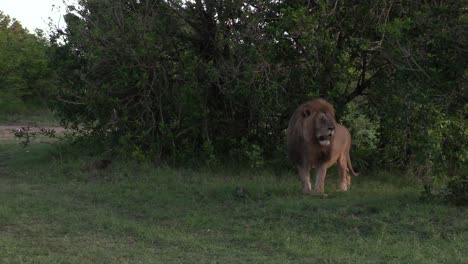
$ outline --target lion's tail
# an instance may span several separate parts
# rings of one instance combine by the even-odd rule
[[[349,153],[348,153],[347,157],[347,161],[348,169],[351,173],[354,176],[358,176],[359,174],[360,173],[356,173],[353,169]]]

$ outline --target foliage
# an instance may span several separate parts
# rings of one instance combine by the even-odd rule
[[[451,2],[440,5],[427,5],[429,4],[401,6],[399,12],[405,12],[407,17],[391,20],[381,29],[386,33],[385,50],[385,57],[393,66],[388,80],[375,89],[369,90],[371,99],[381,117],[381,143],[388,160],[403,167],[408,166],[415,169],[417,174],[430,175],[432,170],[440,170],[432,172],[454,174],[446,169],[463,163],[463,156],[468,146],[462,139],[467,130],[466,125],[460,122],[466,115],[466,89],[464,84],[466,77],[464,71],[466,67],[466,51],[463,47],[462,7]],[[400,111],[399,115],[395,115],[395,110]]]
[[[343,116],[340,121],[346,126],[348,127],[352,136],[352,150],[351,157],[352,155],[353,166],[362,169],[369,169],[376,166],[379,162],[372,156],[378,151],[379,129],[379,124],[378,120],[371,120],[366,114],[366,112],[358,108],[358,103],[351,102],[347,105]]]
[[[11,18],[0,11],[0,77],[0,112],[5,113],[25,112],[29,107],[38,108],[45,108],[50,95],[55,87],[55,76],[48,59],[48,46],[47,41],[42,32],[38,30],[33,34],[29,33],[19,22]]]
[[[131,149],[121,152],[157,160],[186,162],[200,159],[212,165],[227,158],[232,152],[255,167],[266,165],[268,161],[284,159],[284,132],[290,114],[299,103],[317,96],[326,98],[335,105],[339,119],[351,128],[355,144],[353,148],[359,167],[387,166],[411,170],[428,183],[435,174],[457,175],[465,165],[467,149],[466,134],[466,50],[463,6],[461,2],[448,2],[343,1],[181,1],[146,0],[132,1],[102,1],[80,0],[78,6],[70,8],[66,17],[67,29],[54,34],[52,58],[63,81],[55,105],[64,125],[101,139],[112,148]]]
[[[32,143],[37,137],[42,136],[47,138],[50,140],[57,139],[56,131],[55,130],[41,127],[35,129],[35,130],[29,125],[26,126],[21,128],[15,131],[14,130],[14,134],[15,138],[21,141],[20,144],[24,147],[26,147]]]

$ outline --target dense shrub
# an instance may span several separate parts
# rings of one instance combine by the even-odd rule
[[[0,11],[0,109],[0,113],[13,113],[24,112],[33,107],[34,109],[46,107],[49,97],[54,91],[56,84],[56,80],[53,69],[49,63],[48,57],[49,45],[42,32],[38,31],[33,34],[29,32],[18,22]]]
[[[101,139],[117,151],[139,159],[153,159],[172,162],[189,162],[212,165],[227,159],[245,159],[253,168],[285,161],[284,139],[288,118],[298,104],[313,97],[324,97],[335,105],[340,120],[352,130],[354,144],[353,159],[357,167],[389,166],[401,169],[410,168],[422,178],[440,174],[455,175],[459,172],[466,157],[466,142],[459,142],[466,134],[466,52],[463,21],[463,4],[454,2],[412,2],[395,4],[387,1],[358,2],[352,1],[196,1],[188,2],[153,0],[125,1],[101,1],[81,0],[76,8],[71,7],[66,17],[68,28],[53,37],[54,49],[52,56],[63,82],[55,105],[64,125]]]

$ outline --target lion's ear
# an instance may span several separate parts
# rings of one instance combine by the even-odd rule
[[[302,113],[302,116],[305,118],[310,116],[311,114],[310,110],[308,109],[304,109]]]

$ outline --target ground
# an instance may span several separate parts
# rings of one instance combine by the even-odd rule
[[[35,143],[24,149],[16,143],[2,142],[0,148],[0,263],[468,263],[468,208],[428,202],[420,200],[421,189],[415,180],[400,173],[369,172],[353,178],[353,186],[347,194],[335,191],[338,179],[333,171],[327,181],[328,198],[313,197],[301,194],[300,182],[293,171],[275,172],[266,170],[186,169],[167,168],[115,159],[109,171],[94,173],[82,169],[96,157],[62,144],[53,145]]]

